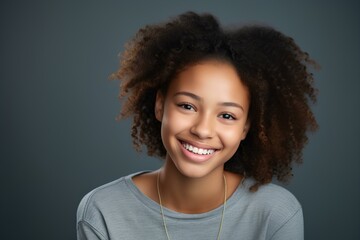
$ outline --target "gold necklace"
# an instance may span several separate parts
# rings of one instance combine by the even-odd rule
[[[165,219],[162,203],[160,191],[159,186],[160,170],[157,175],[157,190],[159,201],[160,208],[163,224],[166,235],[168,240],[172,240],[171,239],[169,236],[169,235]],[[224,197],[223,208],[222,213],[221,220],[217,237],[217,240],[219,240],[221,234],[223,222],[225,214],[226,205],[227,199],[226,201],[227,191],[227,184],[225,175],[223,175],[224,183]]]

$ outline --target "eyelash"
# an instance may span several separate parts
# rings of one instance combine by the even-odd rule
[[[178,105],[178,106],[186,110],[192,110],[190,109],[196,110],[194,106],[188,103],[181,103],[179,104]]]
[[[189,110],[189,111],[191,110],[196,111],[195,107],[191,104],[187,103],[181,103],[176,105],[180,106],[179,107],[185,110]],[[231,114],[227,113],[223,113],[219,115],[219,117],[224,119],[227,120],[236,120],[238,119]]]
[[[225,119],[226,120],[237,120],[232,114],[226,113],[222,113],[224,114],[220,114],[221,118]]]

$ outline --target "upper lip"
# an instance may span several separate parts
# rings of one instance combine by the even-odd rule
[[[182,143],[186,143],[191,145],[195,147],[205,149],[217,150],[220,149],[215,147],[202,143],[196,142],[189,140],[191,141],[187,140],[184,140],[180,139],[181,144]]]

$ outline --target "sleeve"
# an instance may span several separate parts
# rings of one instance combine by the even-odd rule
[[[98,231],[88,223],[84,221],[81,221],[77,223],[77,240],[106,240],[108,239],[104,236]]]
[[[298,208],[300,209],[287,221],[276,231],[270,239],[271,240],[290,240],[288,239],[295,240],[304,240],[304,228],[303,215],[302,208]]]
[[[107,240],[109,239],[106,233],[105,223],[102,216],[101,211],[98,205],[93,197],[94,190],[86,195],[84,197],[80,202],[77,211],[77,219],[76,223],[77,233],[77,240]]]

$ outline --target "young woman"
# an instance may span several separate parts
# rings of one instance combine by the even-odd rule
[[[124,99],[122,117],[133,116],[132,135],[135,147],[139,150],[145,144],[149,155],[164,158],[164,166],[157,171],[135,173],[95,189],[85,196],[79,206],[77,218],[78,239],[130,239],[170,239],[174,240],[185,239],[207,240],[212,239],[276,240],[303,239],[303,219],[301,206],[294,196],[282,187],[270,183],[273,177],[285,182],[290,175],[292,162],[301,162],[301,152],[307,140],[306,132],[316,130],[317,124],[308,103],[316,101],[316,94],[307,65],[313,64],[306,53],[302,52],[292,39],[269,27],[257,26],[246,26],[235,29],[222,29],[214,17],[208,14],[200,15],[190,12],[181,15],[167,23],[148,26],[140,30],[130,42],[122,56],[120,69],[115,75],[121,82],[121,95]]]

